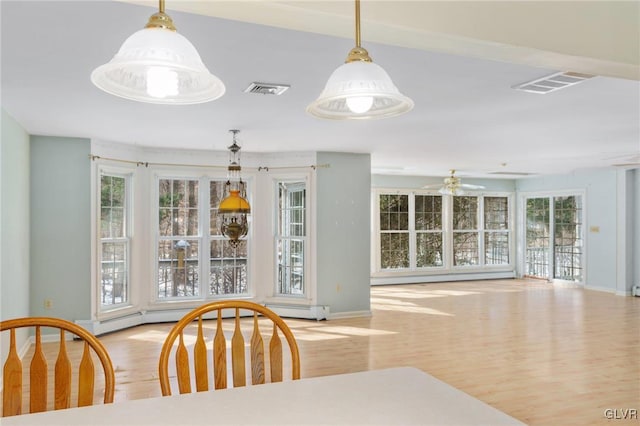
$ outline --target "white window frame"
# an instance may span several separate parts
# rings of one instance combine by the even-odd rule
[[[269,194],[269,200],[265,200],[270,206],[268,217],[270,224],[265,224],[269,230],[270,247],[271,255],[264,260],[270,262],[262,264],[263,271],[272,277],[272,285],[267,289],[261,289],[266,292],[262,295],[266,303],[273,306],[281,304],[284,306],[293,304],[302,306],[313,305],[317,300],[316,276],[315,219],[315,172],[306,168],[296,168],[289,171],[268,172],[262,189]],[[305,182],[305,243],[304,248],[305,252],[304,267],[304,292],[300,295],[279,294],[277,277],[278,271],[277,249],[278,225],[278,186],[279,182],[287,182],[291,183],[300,182]]]
[[[582,205],[582,228],[580,237],[583,242],[583,249],[581,254],[582,280],[578,282],[553,278],[555,273],[554,268],[554,251],[550,248],[548,256],[548,263],[549,269],[547,279],[553,283],[562,284],[575,285],[583,287],[588,281],[587,275],[588,271],[586,262],[588,249],[587,229],[589,225],[587,221],[587,195],[585,190],[581,189],[573,190],[545,191],[523,192],[518,193],[518,209],[520,213],[518,216],[518,227],[519,233],[522,237],[519,242],[518,246],[517,267],[519,277],[522,278],[526,269],[526,200],[530,198],[550,198],[550,227],[554,229],[554,206],[553,202],[556,197],[575,196],[581,197]],[[550,235],[550,240],[551,248],[553,245],[553,231]]]
[[[441,195],[436,191],[391,188],[378,188],[373,191],[372,201],[373,209],[373,218],[372,222],[373,230],[372,258],[374,263],[372,267],[372,276],[379,277],[452,274],[464,272],[494,272],[513,271],[516,265],[515,228],[515,206],[513,192],[496,191],[468,192],[465,196],[478,197],[478,229],[473,231],[478,233],[478,265],[453,266],[453,195],[442,195],[443,261],[443,266],[416,267],[415,199],[415,195]],[[381,269],[380,208],[380,195],[409,195],[409,236],[410,268]],[[503,231],[508,233],[509,253],[509,264],[486,265],[484,251],[485,226],[484,219],[484,197],[502,197],[507,198],[508,208],[508,229]]]
[[[426,269],[431,270],[443,270],[446,266],[446,254],[448,245],[446,235],[446,228],[447,218],[445,205],[446,199],[440,193],[432,191],[415,191],[412,198],[410,196],[409,205],[410,210],[409,215],[410,223],[409,228],[413,228],[414,238],[410,238],[410,252],[412,249],[414,254],[410,260],[412,267],[418,270],[422,270]],[[440,196],[442,209],[441,214],[441,225],[440,230],[417,230],[415,224],[415,196]],[[417,267],[417,238],[418,234],[440,234],[442,239],[442,266],[431,266]]]
[[[309,223],[310,219],[309,204],[309,186],[307,176],[302,176],[298,179],[291,177],[273,179],[273,190],[275,196],[273,206],[274,215],[273,232],[274,268],[274,282],[273,295],[278,298],[295,299],[309,299],[309,285],[308,281],[309,273],[309,254],[310,250],[309,237]],[[303,239],[303,245],[303,292],[299,294],[280,293],[279,289],[278,274],[279,266],[277,258],[278,250],[278,241],[282,239],[291,239],[291,237],[281,236],[278,231],[278,224],[280,219],[279,198],[279,185],[282,183],[297,184],[304,188],[304,227],[305,231],[303,236],[296,236],[295,239]]]
[[[205,301],[232,299],[250,299],[255,297],[256,293],[255,285],[252,281],[252,265],[253,251],[252,247],[253,235],[253,228],[250,214],[249,219],[249,232],[247,236],[247,294],[210,295],[208,287],[209,279],[209,242],[217,238],[211,238],[209,230],[210,212],[209,184],[211,180],[221,181],[227,181],[226,171],[212,172],[203,175],[192,169],[155,169],[153,174],[150,206],[152,206],[150,213],[153,217],[150,233],[152,237],[153,249],[149,267],[152,272],[150,276],[151,280],[149,291],[150,305],[152,309],[167,309],[187,307],[191,307]],[[199,244],[198,265],[198,278],[199,295],[161,298],[158,295],[158,247],[160,239],[159,230],[159,182],[163,179],[186,180],[198,180],[198,236],[189,239],[197,239]],[[251,196],[254,180],[252,176],[247,177],[243,175],[243,179],[247,184],[247,199],[253,207]]]
[[[132,246],[134,239],[134,201],[133,192],[136,167],[117,166],[98,160],[94,165],[94,190],[91,195],[92,199],[93,225],[92,231],[94,235],[92,270],[92,298],[94,302],[94,312],[97,319],[106,319],[127,314],[138,310],[139,300],[137,296],[139,290],[138,284],[134,278],[135,274],[133,270],[132,254]],[[125,206],[124,213],[126,241],[126,265],[128,289],[128,301],[123,303],[108,305],[102,305],[101,301],[102,283],[102,270],[101,266],[102,258],[101,215],[101,179],[103,175],[125,178]]]

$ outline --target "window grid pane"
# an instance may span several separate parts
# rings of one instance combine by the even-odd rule
[[[442,196],[420,195],[415,195],[415,230],[442,230]]]
[[[484,229],[489,230],[504,230],[508,229],[508,197],[484,197]]]
[[[509,264],[509,234],[506,232],[485,232],[485,264],[490,265],[504,265]]]
[[[211,180],[209,184],[209,231],[210,235],[209,254],[209,283],[208,296],[248,295],[248,248],[246,240],[240,240],[235,250],[220,233],[218,221],[218,207],[225,194],[226,180]]]
[[[126,230],[126,198],[127,184],[125,176],[102,175],[100,183],[100,234],[101,238],[100,281],[100,305],[107,308],[116,305],[124,304],[129,302],[128,237]]]
[[[550,239],[550,209],[549,198],[531,198],[526,200],[526,275],[543,278],[549,278],[549,261]]]
[[[509,233],[505,231],[509,228],[508,197],[483,197],[484,219],[484,261],[486,265],[505,265],[509,264]],[[496,232],[498,230],[503,232]]]
[[[380,195],[380,230],[409,230],[409,199],[408,195]]]
[[[278,210],[277,214],[278,220],[276,242],[277,260],[277,293],[283,295],[305,295],[305,273],[306,213],[306,182],[278,182]]]
[[[226,240],[217,239],[210,242],[210,265],[209,288],[209,295],[244,295],[248,293],[247,270],[247,244],[246,240],[240,241],[235,250]]]
[[[453,199],[453,230],[478,230],[478,197],[464,196],[455,196]]]
[[[582,208],[581,197],[572,196],[554,197],[554,278],[572,281],[582,281],[582,267],[581,263],[583,246],[582,235]]]
[[[200,265],[199,260],[201,239],[199,237],[198,192],[199,180],[177,179],[160,179],[158,204],[159,210],[157,281],[157,295],[159,299],[189,297],[196,297],[200,295],[199,269]]]
[[[418,268],[425,267],[439,267],[443,265],[443,244],[442,246],[443,236],[441,232],[421,232],[416,235],[417,240],[416,249],[417,250],[416,257],[416,265]]]
[[[196,239],[184,240],[170,239],[161,239],[158,244],[158,297],[162,298],[199,296],[199,264],[198,260],[199,254],[199,241]]]
[[[381,265],[382,269],[390,269],[407,268],[410,266],[409,251],[409,232],[387,232],[380,235],[381,241]]]
[[[453,254],[454,266],[463,266],[478,265],[479,261],[478,252],[478,233],[474,232],[453,232],[454,241]]]

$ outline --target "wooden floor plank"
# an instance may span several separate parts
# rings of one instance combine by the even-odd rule
[[[484,281],[378,286],[371,288],[372,317],[316,321],[287,319],[300,346],[302,378],[399,366],[414,366],[530,425],[596,425],[608,423],[605,410],[637,409],[640,417],[640,298],[616,296],[612,294],[567,286],[556,286],[536,280],[490,280]],[[157,363],[161,345],[172,324],[149,324],[101,336],[112,358],[116,372],[116,401],[161,396],[157,376]],[[637,418],[617,419],[614,424],[639,424]]]

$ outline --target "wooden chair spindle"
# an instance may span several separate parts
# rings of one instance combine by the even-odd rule
[[[60,341],[58,355],[55,366],[54,407],[55,410],[69,408],[71,404],[71,380],[72,374],[71,363],[67,353],[64,330],[60,328]]]
[[[48,369],[41,342],[41,326],[36,326],[36,342],[35,351],[30,366],[30,413],[46,411],[47,407],[47,395]]]

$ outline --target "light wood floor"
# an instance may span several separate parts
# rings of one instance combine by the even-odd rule
[[[369,317],[325,321],[287,320],[301,348],[302,378],[398,366],[414,366],[530,425],[589,425],[608,424],[605,410],[636,409],[640,417],[640,298],[615,296],[611,294],[568,287],[559,287],[535,280],[502,280],[371,287],[371,300],[373,316]],[[116,373],[116,401],[161,396],[157,375],[157,364],[160,348],[172,324],[150,324],[101,336],[112,358]],[[614,424],[640,424],[637,418],[615,420]]]

